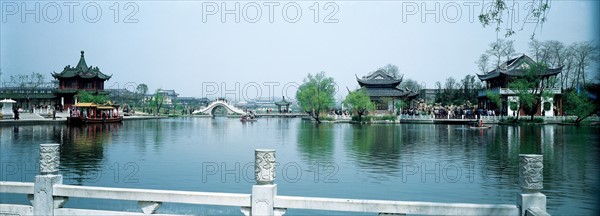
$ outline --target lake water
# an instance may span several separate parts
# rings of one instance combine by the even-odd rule
[[[0,127],[0,181],[32,181],[38,172],[39,143],[61,143],[60,171],[65,177],[65,184],[113,187],[244,193],[251,193],[254,172],[253,163],[255,148],[275,148],[278,162],[276,180],[279,195],[412,201],[515,204],[518,187],[518,153],[544,154],[544,192],[547,196],[549,213],[561,215],[592,215],[598,212],[599,200],[600,147],[598,143],[600,136],[598,127],[575,127],[554,125],[536,126],[495,126],[487,130],[471,130],[459,125],[406,124],[386,125],[316,124],[299,119],[273,118],[245,124],[234,118],[171,118],[158,120],[127,121],[122,124],[70,127],[59,125]],[[241,214],[238,208],[164,203],[158,213],[213,214]],[[136,202],[71,198],[65,207],[139,211]],[[29,203],[24,195],[0,194],[0,203]],[[310,214],[348,214],[343,212],[319,212],[289,209],[287,215]]]

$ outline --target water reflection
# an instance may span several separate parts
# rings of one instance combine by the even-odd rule
[[[104,155],[104,146],[112,144],[112,138],[118,135],[122,123],[112,123],[110,124],[92,124],[79,127],[61,127],[58,131],[56,127],[53,130],[53,136],[56,143],[61,143],[61,170],[67,181],[73,180],[76,184],[81,184],[85,181],[95,178],[101,171],[101,166]]]
[[[349,148],[353,156],[360,167],[368,172],[383,173],[392,175],[399,170],[399,161],[403,146],[401,132],[401,128],[393,125],[352,125],[347,129],[350,131],[351,141],[346,144],[347,148]]]
[[[126,122],[122,125],[92,125],[74,128],[58,125],[0,127],[0,180],[32,182],[36,173],[39,143],[61,143],[61,173],[65,176],[67,184],[96,185],[100,186],[190,190],[247,193],[251,183],[241,184],[231,180],[234,176],[232,169],[234,163],[252,161],[252,150],[256,148],[275,148],[281,162],[298,162],[303,174],[298,182],[285,182],[283,177],[278,179],[282,194],[308,195],[312,193],[324,197],[345,197],[377,199],[477,203],[514,203],[518,185],[518,153],[544,154],[544,192],[548,198],[548,208],[551,214],[594,214],[599,198],[600,149],[598,128],[550,125],[538,126],[506,126],[498,125],[486,130],[472,130],[462,126],[421,124],[378,125],[324,124],[317,126],[311,122],[298,119],[261,119],[253,124],[241,124],[238,119],[218,118],[172,118],[168,119]],[[426,162],[429,170],[435,162],[441,163],[441,167],[452,162],[462,167],[462,179],[458,182],[449,182],[442,176],[440,182],[432,181],[433,176],[429,174],[424,182],[420,172],[403,181],[402,170],[404,163],[421,165]],[[309,172],[314,163],[334,162],[340,166],[335,176],[340,182],[326,184],[321,175],[316,182],[314,173]],[[227,170],[224,182],[221,173],[212,174],[208,183],[202,182],[202,165],[207,162],[225,164],[220,171]],[[139,183],[126,183],[127,175],[133,171],[125,165],[134,161],[138,168],[134,176]],[[96,181],[100,172],[106,172],[101,180]],[[82,207],[96,207],[82,202]],[[115,204],[114,209],[123,209]]]
[[[309,121],[301,121],[298,126],[298,136],[297,140],[298,148],[301,157],[309,163],[320,162],[331,162],[333,157],[332,156],[333,152],[332,152],[334,144],[334,132],[335,132],[333,124],[321,124],[317,125]]]

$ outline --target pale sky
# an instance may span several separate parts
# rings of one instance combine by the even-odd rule
[[[122,88],[144,83],[152,90],[159,88],[176,90],[182,96],[202,97],[223,95],[238,100],[251,99],[257,96],[294,97],[297,84],[309,73],[324,71],[335,80],[341,89],[337,99],[345,95],[346,87],[353,89],[357,87],[355,74],[360,77],[390,63],[398,66],[405,79],[413,79],[432,89],[436,81],[442,82],[451,75],[459,80],[468,74],[474,75],[478,70],[475,61],[497,37],[504,38],[504,30],[497,34],[493,26],[483,28],[477,18],[485,1],[298,1],[279,2],[273,1],[204,1],[140,1],[124,2],[108,1],[86,2],[60,1],[2,1],[0,29],[0,65],[3,83],[12,74],[38,72],[45,74],[49,81],[51,71],[60,72],[67,65],[77,65],[81,49],[85,50],[86,64],[100,67],[102,72],[114,75],[105,86]],[[594,40],[598,43],[600,2],[590,0],[560,1],[552,0],[547,22],[535,32],[537,40],[557,40],[566,43]],[[527,53],[529,39],[534,30],[535,23],[525,23],[528,1],[516,1],[517,14],[512,22],[517,34],[507,39],[515,40],[517,53]],[[235,12],[236,2],[239,6]]]

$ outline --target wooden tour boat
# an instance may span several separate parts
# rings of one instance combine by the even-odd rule
[[[94,103],[77,103],[74,107],[70,109],[70,114],[67,118],[67,123],[70,125],[74,125],[112,123],[118,123],[122,122],[123,118],[119,113],[118,106],[114,105],[109,102],[103,105],[99,105]]]

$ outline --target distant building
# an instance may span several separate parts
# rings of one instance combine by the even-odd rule
[[[177,100],[177,98],[179,94],[176,93],[175,90],[159,90],[156,92],[164,95],[164,104],[167,105],[172,105],[175,100]]]
[[[486,88],[478,93],[478,107],[485,109],[497,110],[503,114],[510,116],[516,116],[519,111],[511,109],[510,103],[518,103],[519,98],[513,90],[508,89],[509,84],[514,80],[520,77],[524,76],[525,72],[536,63],[536,62],[526,55],[523,55],[505,62],[495,69],[486,73],[481,75],[477,75],[480,80],[486,83]],[[562,98],[560,88],[549,88],[548,79],[561,73],[562,67],[557,68],[550,68],[538,74],[538,76],[542,81],[538,85],[543,85],[552,96],[547,99],[541,98],[542,104],[538,109],[536,115],[555,116],[553,115],[562,113]],[[496,105],[490,101],[486,94],[487,91],[491,91],[500,95],[502,103],[502,107],[496,107]],[[520,109],[520,115],[525,115],[524,110]]]
[[[6,98],[14,99],[17,103],[13,107],[19,107],[28,110],[31,108],[38,106],[49,107],[53,107],[55,104],[55,95],[54,93],[59,82],[53,81],[51,82],[35,84],[31,83],[20,85],[13,83],[3,83],[0,87],[0,100]]]
[[[205,97],[201,98],[189,97],[177,97],[177,101],[181,104],[187,106],[195,107],[199,107],[208,106],[208,105],[210,101],[209,99]]]
[[[398,86],[402,81],[402,77],[398,78],[393,77],[381,70],[378,70],[370,74],[361,78],[356,77],[357,81],[363,90],[365,89],[371,100],[376,106],[376,111],[389,111],[393,112],[395,109],[395,100],[413,99],[420,95],[416,92],[408,90],[399,89]]]
[[[84,51],[81,51],[80,59],[76,67],[72,67],[69,65],[65,66],[62,72],[58,73],[52,73],[52,76],[59,81],[58,88],[55,92],[56,97],[64,109],[66,109],[77,103],[75,96],[79,91],[87,91],[93,94],[108,94],[104,90],[104,82],[110,79],[112,77],[103,73],[102,73],[98,67],[87,66],[84,56]]]

